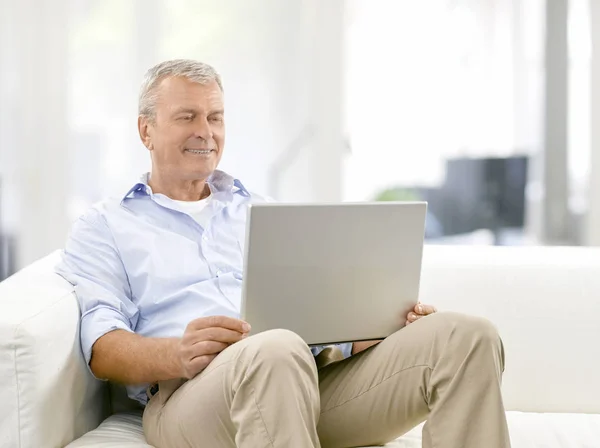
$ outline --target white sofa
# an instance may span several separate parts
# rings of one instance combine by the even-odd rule
[[[600,448],[600,250],[576,248],[425,247],[421,299],[440,308],[484,316],[496,324],[505,342],[507,362],[503,389],[513,447]],[[80,353],[78,334],[79,310],[71,287],[51,270],[59,256],[55,253],[28,267],[0,285],[0,448],[86,447],[147,448],[142,434],[140,412],[118,412],[130,406],[114,390],[112,401],[106,384],[94,380],[87,371]],[[389,446],[398,447],[420,447],[420,429],[417,428]]]

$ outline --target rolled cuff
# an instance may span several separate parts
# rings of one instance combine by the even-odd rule
[[[352,355],[352,353],[353,343],[344,343],[342,344],[336,344],[331,346],[336,347],[341,351],[344,360]],[[311,350],[314,356],[316,356],[327,347],[331,347],[329,346],[312,346]]]
[[[96,378],[102,380],[101,378],[97,378],[93,373],[90,366],[93,345],[99,338],[112,331],[120,329],[133,333],[129,323],[128,319],[116,310],[111,308],[104,307],[100,307],[92,310],[82,316],[80,324],[80,335],[81,347],[89,372]]]
[[[339,344],[338,346],[342,352],[344,359],[345,359],[351,356],[352,354],[353,343],[345,343],[343,344]]]

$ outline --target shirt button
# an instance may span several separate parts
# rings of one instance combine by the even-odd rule
[[[203,241],[207,241],[208,239],[209,238],[205,235],[203,235],[202,238]]]
[[[219,276],[222,274],[222,270],[218,269],[216,272],[216,275]]]

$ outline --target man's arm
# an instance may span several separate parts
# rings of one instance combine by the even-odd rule
[[[112,235],[103,216],[97,210],[93,209],[74,224],[61,261],[56,268],[57,273],[74,285],[81,312],[80,336],[82,352],[92,374],[99,378],[127,384],[138,384],[178,378],[192,378],[206,367],[221,350],[247,336],[250,328],[245,322],[227,317],[214,316],[196,319],[189,323],[182,338],[147,338],[134,333],[140,311],[133,301],[127,274]]]
[[[94,375],[98,378],[124,384],[154,383],[160,381],[183,377],[182,367],[177,355],[180,341],[178,338],[148,338],[123,330],[115,330],[99,338],[93,346],[90,367]]]
[[[154,383],[160,381],[179,378],[191,379],[207,367],[210,363],[222,350],[248,336],[251,328],[246,322],[226,316],[211,316],[195,319],[188,324],[182,338],[148,338],[122,330],[115,330],[100,337],[93,346],[90,368],[96,377],[124,384]]]
[[[115,380],[124,379],[130,376],[135,377],[140,368],[136,363],[145,363],[133,353],[141,353],[148,358],[168,352],[165,341],[155,342],[159,347],[142,345],[140,349],[148,348],[147,353],[134,350],[138,344],[152,344],[133,333],[138,317],[139,311],[132,299],[128,278],[113,237],[104,217],[97,209],[92,209],[74,223],[62,256],[62,260],[56,267],[56,272],[74,285],[76,295],[81,312],[80,333],[81,347],[85,360],[93,374],[99,378]],[[91,367],[92,347],[94,352],[94,368]],[[166,369],[172,370],[172,363],[167,363]]]

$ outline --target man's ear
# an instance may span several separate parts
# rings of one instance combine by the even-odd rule
[[[144,115],[138,115],[138,130],[140,138],[143,144],[150,150],[152,150],[152,141],[149,130],[150,125],[148,117]]]

